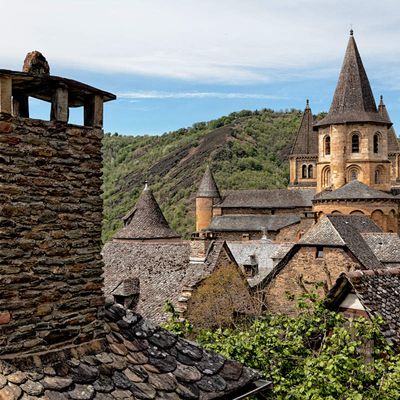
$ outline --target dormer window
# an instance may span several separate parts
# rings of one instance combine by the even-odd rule
[[[253,255],[250,255],[248,261],[243,265],[244,271],[245,274],[247,278],[254,277],[257,273],[258,275],[258,262],[255,254],[251,254]]]

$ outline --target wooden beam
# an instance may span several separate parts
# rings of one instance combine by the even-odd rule
[[[11,114],[12,110],[12,78],[10,77],[1,77],[0,80],[0,113],[4,113]]]
[[[68,91],[66,87],[58,87],[55,91],[52,99],[51,116],[51,120],[63,122],[68,122],[68,116],[69,112],[68,107]]]
[[[13,116],[18,117],[29,118],[29,99],[27,95],[18,94],[13,96]]]
[[[102,96],[96,95],[87,96],[85,100],[84,109],[84,126],[91,126],[101,128],[103,127],[103,100]]]

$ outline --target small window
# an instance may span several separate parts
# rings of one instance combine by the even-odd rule
[[[305,178],[307,178],[307,167],[308,166],[304,165],[302,167],[302,176],[303,180]]]
[[[380,151],[380,140],[379,134],[375,134],[373,138],[373,150],[375,154],[378,154]]]
[[[330,136],[326,136],[324,140],[324,149],[325,155],[330,155],[331,153],[331,149]]]
[[[358,179],[358,170],[356,169],[352,169],[350,172],[350,181],[353,181]]]
[[[359,135],[357,134],[353,134],[352,137],[352,153],[359,153]]]
[[[375,171],[375,176],[374,178],[375,184],[380,184],[381,182],[381,171],[378,167]]]
[[[324,256],[324,248],[321,246],[317,246],[316,254],[316,258],[323,258]]]
[[[310,165],[308,167],[308,178],[312,179],[313,177],[313,167],[314,166]]]

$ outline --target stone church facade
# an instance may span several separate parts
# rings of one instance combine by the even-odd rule
[[[297,241],[321,217],[328,214],[367,215],[385,232],[398,232],[400,173],[400,146],[381,95],[378,108],[353,35],[351,31],[340,74],[329,112],[322,120],[314,121],[308,100],[289,158],[290,168],[290,182],[288,188],[282,190],[238,191],[221,194],[213,178],[211,171],[207,169],[196,198],[196,231],[208,230],[223,238],[256,239],[263,233],[277,241]]]

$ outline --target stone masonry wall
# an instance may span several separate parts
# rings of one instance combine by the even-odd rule
[[[359,263],[354,261],[354,259],[341,248],[324,248],[324,258],[316,258],[316,247],[301,247],[297,253],[291,258],[287,264],[275,278],[270,283],[264,290],[264,300],[267,311],[272,313],[297,314],[296,300],[290,300],[287,295],[293,295],[296,297],[307,292],[316,292],[323,296],[326,290],[330,289],[340,274],[342,272],[355,269],[360,267]],[[315,284],[321,282],[325,285],[315,289]]]
[[[97,319],[99,306],[103,305],[102,287],[101,232],[102,211],[101,188],[101,146],[102,130],[56,122],[50,122],[21,118],[14,118],[0,113],[0,355],[25,352],[36,352],[63,344],[84,342],[102,335],[102,322]]]

